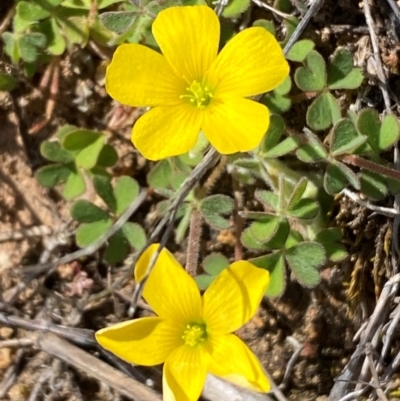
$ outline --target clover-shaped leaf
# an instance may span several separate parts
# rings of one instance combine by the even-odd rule
[[[322,244],[325,250],[327,259],[335,263],[339,262],[345,259],[348,255],[345,246],[340,243],[342,237],[342,233],[339,227],[331,227],[321,231],[315,236],[314,241]]]
[[[200,202],[199,209],[200,212],[208,224],[217,229],[227,229],[229,226],[229,221],[225,218],[223,216],[231,213],[233,209],[234,204],[232,199],[228,196],[222,195],[216,194],[218,195],[212,195],[205,198]]]
[[[388,186],[386,181],[386,177],[376,173],[371,172],[366,170],[362,170],[359,175],[361,185],[361,189],[362,193],[375,200],[381,200],[385,198],[388,192]]]
[[[72,218],[81,223],[91,223],[97,221],[104,220],[108,220],[109,216],[107,212],[90,202],[86,200],[79,200],[73,204],[70,211]]]
[[[68,163],[74,161],[74,154],[64,149],[58,141],[43,141],[40,146],[40,152],[47,160],[60,163]]]
[[[329,89],[333,90],[340,89],[354,89],[358,88],[361,84],[364,78],[360,68],[353,68],[353,57],[351,53],[346,49],[340,49],[335,55],[333,59],[328,68],[328,76],[327,81]]]
[[[63,147],[67,150],[77,152],[75,161],[78,166],[85,169],[92,169],[96,164],[102,149],[105,143],[105,137],[103,133],[79,129],[73,131],[66,134],[61,141]]]
[[[327,158],[328,154],[324,146],[317,136],[313,133],[307,129],[305,129],[305,136],[308,142],[303,145],[296,151],[296,155],[298,159],[306,163],[313,163],[321,161]]]
[[[292,101],[288,95],[291,89],[292,83],[290,76],[288,76],[279,86],[272,91],[266,94],[262,97],[261,102],[267,106],[272,113],[276,114],[280,114],[284,113],[290,109]]]
[[[313,50],[308,53],[308,54],[304,62],[304,66],[300,67],[296,70],[294,78],[297,86],[303,91],[306,92],[322,91],[326,85],[326,66],[325,62],[323,58],[320,54]]]
[[[270,275],[270,283],[266,291],[265,295],[268,297],[277,297],[282,295],[285,289],[286,285],[286,279],[284,259],[283,255],[281,251],[277,251],[270,254],[251,259],[249,261],[259,268],[263,268],[269,271]]]
[[[328,92],[324,92],[315,99],[308,108],[306,116],[306,120],[308,125],[313,129],[318,131],[323,130],[327,128],[339,120],[341,116],[340,109],[338,104],[335,98]]]
[[[352,121],[348,117],[340,120],[335,124],[331,138],[330,149],[331,154],[334,156],[351,153],[356,149],[366,142],[367,136],[359,135]]]
[[[360,133],[366,136],[369,147],[363,147],[360,151],[367,152],[371,150],[377,153],[381,152],[392,146],[398,140],[400,132],[397,118],[392,115],[386,115],[381,123],[378,112],[374,109],[365,109],[359,114],[357,122],[357,127]]]
[[[314,42],[308,39],[303,39],[305,40],[300,40],[294,44],[287,54],[286,58],[289,60],[297,62],[303,62],[310,51],[314,49],[315,45]]]
[[[315,242],[302,242],[290,248],[285,250],[285,258],[296,279],[301,285],[311,288],[316,286],[320,281],[320,275],[318,270],[326,261],[326,257],[324,248],[322,245]]]
[[[114,191],[114,195],[116,202],[116,206],[115,213],[118,217],[123,213],[138,195],[139,193],[139,186],[136,180],[128,176],[121,176],[118,180],[115,187]]]
[[[84,247],[89,245],[95,241],[99,238],[111,227],[112,223],[111,219],[106,220],[101,220],[90,223],[85,223],[80,225],[76,233],[76,241],[79,247]]]
[[[131,247],[137,251],[138,251],[144,248],[147,240],[145,231],[139,224],[130,222],[126,222],[122,227],[122,232],[125,237],[128,241]]]

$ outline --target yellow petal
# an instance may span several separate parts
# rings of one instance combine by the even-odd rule
[[[156,317],[146,317],[120,323],[103,329],[96,332],[95,336],[97,341],[101,346],[127,362],[147,366],[151,366],[163,363],[170,354],[176,349],[184,343],[181,337],[182,329],[175,324],[164,321],[160,318]]]
[[[202,390],[206,379],[209,356],[203,347],[191,347],[186,345],[177,349],[169,356],[164,365],[163,374],[163,401],[197,401],[200,396]]]
[[[158,160],[186,153],[194,147],[200,130],[203,118],[203,112],[194,107],[189,104],[182,104],[178,106],[158,107],[152,109],[139,118],[133,128],[132,137],[132,141],[136,147],[142,154],[146,158],[150,160]]]
[[[143,291],[143,297],[160,317],[174,322],[178,325],[182,324],[181,331],[181,336],[188,323],[201,322],[201,318],[202,302],[199,290],[194,280],[183,268],[171,253],[165,248],[163,248],[148,278]],[[143,277],[143,271],[146,270],[152,256],[158,247],[158,244],[152,244],[143,254],[138,260],[136,268],[136,277]]]
[[[170,7],[160,12],[152,25],[152,32],[162,52],[172,67],[180,77],[185,77],[189,84],[194,80],[201,81],[207,71],[217,56],[219,41],[220,27],[218,18],[212,9],[206,6],[187,6],[183,7]]]
[[[288,76],[289,70],[289,66],[284,57],[281,47],[273,35],[263,28],[259,27],[253,27],[244,30],[231,39],[222,50],[207,76],[209,77],[209,81],[217,85],[216,95],[220,96],[224,95],[228,95],[244,97],[257,95],[271,90],[275,88]]]
[[[208,288],[203,296],[203,302],[204,306],[203,317],[206,324],[208,332],[215,334],[226,334],[236,330],[252,318],[256,312],[269,283],[269,272],[264,269],[258,268],[246,261],[237,261],[224,270]]]
[[[259,145],[269,126],[269,111],[267,107],[259,103],[247,99],[241,98],[228,97],[221,99],[213,99],[212,103],[205,109],[204,118],[202,128],[207,138],[219,153],[226,154],[249,151]]]
[[[144,46],[136,44],[123,44],[118,47],[113,56],[112,63],[108,66],[106,76],[106,88],[111,97],[123,104],[138,107],[164,105],[172,105],[180,102],[179,96],[183,93],[188,84],[183,79],[177,77],[167,62],[164,56]]]
[[[209,372],[240,386],[250,389],[262,392],[267,392],[270,388],[270,384],[258,359],[242,340],[232,334],[217,336],[210,338],[213,350],[209,366]]]

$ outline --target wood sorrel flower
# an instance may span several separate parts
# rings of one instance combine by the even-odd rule
[[[260,27],[252,27],[244,30],[231,39],[218,55],[220,28],[219,20],[214,11],[206,6],[186,6],[182,7],[171,7],[160,12],[152,25],[152,32],[163,54],[138,44],[124,44],[118,47],[107,70],[106,87],[110,96],[124,104],[137,107],[151,106],[151,110],[144,114],[133,127],[132,142],[147,159],[156,160],[188,152],[195,145],[200,129],[219,153],[229,154],[251,150],[259,144],[269,125],[269,112],[266,106],[245,98],[270,91],[275,88],[288,76],[289,66],[285,60],[280,46],[272,34]]]
[[[144,287],[143,296],[158,316],[141,318],[128,321],[100,330],[96,334],[96,338],[100,345],[130,363],[148,366],[164,363],[163,374],[163,385],[164,401],[196,401],[200,395],[208,372],[245,387],[264,392],[270,390],[269,382],[254,354],[238,337],[231,333],[249,321],[255,313],[269,282],[269,272],[244,261],[234,262],[218,276],[206,291],[202,297],[193,278],[184,270],[168,250],[163,248]],[[151,258],[158,246],[154,243],[140,258],[136,267],[135,274],[137,280],[143,276]]]

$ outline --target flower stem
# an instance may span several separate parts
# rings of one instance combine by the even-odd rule
[[[380,174],[398,181],[400,181],[400,171],[387,167],[365,159],[355,155],[346,155],[341,157],[340,156],[340,160],[346,163],[368,170],[375,173]]]
[[[187,256],[186,265],[186,270],[192,277],[196,276],[197,272],[197,265],[199,257],[201,240],[202,228],[203,219],[200,213],[197,209],[192,209],[190,220],[190,224],[188,242]]]

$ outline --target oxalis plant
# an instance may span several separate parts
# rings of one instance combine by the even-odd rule
[[[132,304],[133,311],[141,291],[158,316],[120,323],[96,332],[97,341],[105,348],[131,363],[149,365],[164,363],[164,399],[198,399],[208,372],[223,377],[240,377],[240,384],[259,391],[268,391],[270,384],[259,363],[247,346],[231,334],[253,316],[263,296],[282,297],[289,280],[296,280],[302,287],[315,288],[320,282],[320,268],[344,261],[347,256],[340,229],[332,225],[331,214],[335,196],[350,187],[372,201],[400,192],[399,175],[386,160],[385,154],[399,139],[399,122],[392,114],[381,115],[374,109],[357,109],[352,103],[364,79],[361,69],[354,67],[353,54],[343,47],[328,58],[321,55],[311,39],[298,40],[284,56],[282,51],[300,22],[295,16],[283,16],[284,33],[276,33],[274,21],[260,19],[239,33],[232,23],[220,22],[215,12],[201,0],[164,1],[84,0],[35,0],[15,2],[10,29],[2,34],[5,53],[9,56],[10,70],[0,73],[0,90],[12,92],[17,89],[18,73],[27,80],[42,70],[53,76],[53,85],[58,82],[57,68],[66,52],[89,46],[115,52],[106,72],[107,92],[116,101],[143,112],[133,126],[132,139],[137,151],[145,157],[146,177],[137,180],[116,170],[120,158],[109,133],[71,125],[63,125],[39,147],[44,164],[35,171],[36,180],[54,195],[68,202],[71,217],[75,224],[75,244],[84,249],[106,235],[101,251],[102,260],[109,266],[119,265],[134,255],[136,288]],[[143,186],[152,197],[151,222],[124,221],[112,235],[106,236],[141,193]],[[201,252],[200,245],[206,234],[213,238],[224,234],[232,237],[235,256],[214,252]],[[249,0],[232,0],[221,13],[233,22],[250,8]],[[185,269],[164,246],[172,237],[177,247],[187,244],[187,260]],[[291,12],[291,1],[275,1],[274,7],[282,13]],[[345,92],[352,106],[343,108],[338,100]],[[300,123],[292,123],[300,104],[304,110]],[[233,351],[237,357],[235,364],[228,366],[224,361]],[[188,47],[187,54],[179,50],[189,40],[197,48]],[[238,313],[229,320],[229,307]],[[209,348],[218,349],[210,358]],[[180,304],[188,308],[183,313]]]

